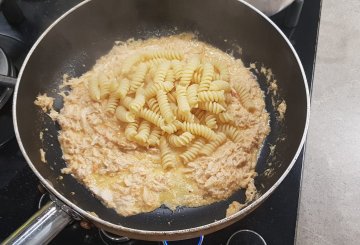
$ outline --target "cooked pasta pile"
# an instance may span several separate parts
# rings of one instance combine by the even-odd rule
[[[113,208],[120,214],[126,216],[154,210],[163,204],[172,209],[181,206],[197,207],[225,199],[241,188],[245,189],[246,203],[257,197],[254,180],[258,152],[269,130],[269,116],[265,109],[264,95],[252,73],[237,59],[188,35],[180,35],[139,41],[130,41],[116,45],[108,54],[100,58],[93,68],[78,78],[67,79],[64,84],[71,87],[69,94],[64,94],[64,105],[59,114],[53,113],[60,125],[59,139],[67,166],[62,172],[66,174],[72,174],[83,183],[109,207]],[[39,96],[37,103],[45,99]]]
[[[227,103],[226,99],[233,90],[244,108],[251,112],[254,110],[254,106],[245,87],[240,84],[232,87],[229,83],[229,71],[227,66],[219,62],[212,62],[197,55],[185,59],[182,51],[167,48],[153,51],[141,52],[129,55],[119,67],[118,73],[113,77],[100,74],[91,78],[88,83],[90,97],[95,101],[105,100],[106,106],[105,111],[116,117],[120,122],[125,123],[125,136],[129,141],[133,141],[144,147],[159,147],[164,169],[175,168],[179,160],[183,163],[187,163],[202,155],[210,156],[214,151],[228,139],[240,143],[239,130],[234,124],[232,116],[227,110]]]

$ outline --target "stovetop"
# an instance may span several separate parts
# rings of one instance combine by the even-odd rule
[[[20,151],[14,136],[11,120],[11,102],[8,102],[0,111],[0,141],[6,140],[6,144],[0,145],[0,242],[26,221],[38,208],[38,204],[43,192],[38,180],[27,165]],[[261,235],[268,244],[293,244],[295,239],[303,160],[304,149],[289,174],[273,194],[256,210],[240,221],[220,231],[205,236],[203,244],[225,244],[231,235],[240,230],[247,229],[255,231]],[[65,1],[57,0],[48,1],[44,0],[35,1],[27,0],[17,0],[26,21],[18,23],[15,20],[11,27],[0,13],[0,45],[15,65],[19,69],[28,49],[43,30],[54,20],[64,12],[79,2],[81,0],[69,0]],[[271,18],[284,32],[293,44],[303,64],[311,92],[316,53],[318,30],[321,8],[321,0],[305,0],[298,24],[295,28],[287,27],[291,8],[286,9]],[[75,244],[112,244],[97,228],[84,229],[79,222],[74,222],[63,230],[50,244],[64,244],[70,241]],[[122,244],[162,244],[162,243],[131,240]],[[190,241],[172,242],[168,244],[198,244],[198,238]]]

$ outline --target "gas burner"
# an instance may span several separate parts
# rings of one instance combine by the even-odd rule
[[[127,237],[119,236],[106,231],[102,229],[99,229],[99,235],[104,244],[112,244],[124,243],[129,241],[131,240]]]
[[[267,244],[261,235],[254,231],[250,230],[240,230],[231,235],[226,244],[227,245],[240,245],[238,244],[245,245],[267,245]]]
[[[173,245],[181,243],[184,244],[201,245],[203,243],[204,237],[203,235],[198,238],[191,239],[179,241],[167,242],[169,241],[163,241],[163,245]]]

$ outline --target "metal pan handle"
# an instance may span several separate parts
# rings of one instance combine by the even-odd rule
[[[10,77],[8,76],[0,75],[0,86],[8,87],[12,88],[15,87],[17,80],[17,78]]]
[[[50,242],[64,227],[72,221],[72,217],[58,206],[53,200],[45,205],[17,230],[6,239],[2,244],[14,244],[18,245],[22,244],[26,245],[30,244],[46,244]]]

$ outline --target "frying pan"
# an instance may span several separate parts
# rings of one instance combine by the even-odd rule
[[[16,135],[20,148],[30,167],[53,197],[53,200],[35,215],[5,242],[18,244],[47,242],[73,219],[86,219],[96,226],[112,233],[143,240],[180,240],[208,234],[223,228],[239,220],[259,206],[275,189],[289,172],[299,154],[307,133],[309,114],[309,94],[306,80],[300,60],[288,40],[268,18],[245,2],[233,0],[106,0],[89,0],[81,3],[63,15],[44,32],[31,49],[21,69],[15,89],[13,105],[13,118]],[[261,151],[256,169],[260,175],[254,180],[261,196],[234,215],[225,218],[225,211],[233,200],[242,201],[244,193],[240,190],[226,200],[196,208],[179,207],[174,213],[165,207],[161,207],[152,212],[126,217],[118,215],[114,210],[107,208],[84,187],[69,174],[60,179],[61,169],[66,166],[57,137],[59,126],[41,113],[33,103],[38,93],[45,93],[56,98],[54,106],[58,111],[62,106],[62,99],[57,93],[64,73],[74,76],[79,76],[91,68],[97,59],[108,52],[116,40],[126,40],[130,38],[144,38],[189,32],[198,32],[199,39],[228,52],[241,48],[242,52],[233,52],[234,56],[243,60],[246,66],[255,61],[259,69],[261,65],[272,69],[279,86],[278,95],[286,101],[288,107],[284,121],[278,121],[276,108],[272,104],[271,95],[266,95],[266,106],[271,118],[271,132],[267,138]],[[261,87],[266,93],[267,89],[265,76],[253,70],[259,81]],[[47,164],[40,161],[39,148],[45,149]],[[43,141],[39,139],[40,131],[44,131]],[[270,145],[276,145],[274,153],[270,151]]]

